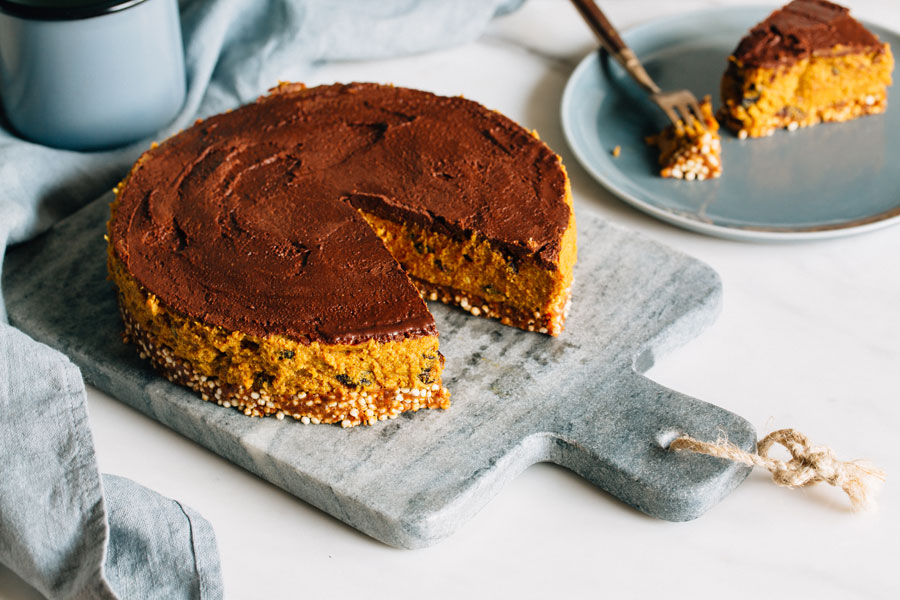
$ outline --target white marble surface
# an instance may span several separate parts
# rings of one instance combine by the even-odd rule
[[[221,459],[95,390],[89,391],[89,404],[101,470],[131,478],[201,510],[217,530],[228,598],[314,598],[603,597],[732,598],[900,598],[900,515],[896,479],[900,474],[900,272],[900,226],[846,239],[808,243],[758,245],[708,238],[659,223],[615,199],[586,175],[569,152],[559,126],[559,101],[569,72],[594,45],[591,35],[565,0],[530,0],[521,11],[499,20],[479,42],[437,53],[386,61],[325,65],[305,79],[310,83],[355,80],[388,82],[466,96],[498,109],[538,132],[562,156],[571,174],[576,201],[614,222],[633,228],[710,263],[724,281],[724,310],[716,323],[696,340],[660,362],[649,375],[665,385],[742,414],[762,433],[793,425],[846,458],[869,457],[889,473],[877,514],[851,515],[844,497],[831,487],[787,491],[770,484],[765,473],[755,473],[727,499],[697,521],[675,524],[644,517],[559,467],[538,464],[524,473],[454,536],[436,547],[408,552],[384,546]],[[601,3],[615,24],[626,27],[660,15],[725,3],[711,1],[609,0]],[[845,1],[859,16],[900,31],[900,4],[893,0]],[[0,568],[0,599],[37,597],[8,571]]]

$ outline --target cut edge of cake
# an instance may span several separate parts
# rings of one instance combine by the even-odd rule
[[[569,180],[566,176],[565,202],[570,212],[569,223],[560,241],[560,252],[551,269],[532,256],[518,257],[493,246],[489,240],[475,233],[464,236],[453,236],[412,223],[403,223],[360,209],[361,213],[420,291],[424,299],[459,307],[473,315],[499,320],[502,324],[555,337],[563,332],[570,305],[574,265],[577,255],[577,239],[574,211]],[[565,173],[561,159],[557,158],[559,165]]]

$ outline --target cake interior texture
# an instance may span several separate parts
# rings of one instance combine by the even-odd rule
[[[305,423],[371,424],[423,408],[448,408],[450,395],[441,382],[444,359],[439,351],[437,330],[422,298],[438,300],[515,327],[556,336],[562,331],[570,297],[577,242],[568,181],[558,157],[531,133],[473,102],[369,83],[310,88],[288,83],[250,106],[206,120],[143,155],[117,190],[108,229],[108,270],[116,287],[127,339],[169,379],[194,390],[205,400],[255,416],[292,417]],[[424,152],[434,140],[418,140],[409,126],[424,123],[420,137],[434,135],[430,128],[453,127],[431,116],[437,109],[439,118],[471,120],[483,129],[449,142],[476,144],[488,179],[502,177],[500,189],[549,190],[548,201],[523,198],[524,209],[508,196],[467,210],[468,194],[484,196],[491,182],[460,185],[451,165],[428,168],[427,185],[440,185],[438,195],[457,190],[463,197],[446,195],[449,208],[442,215],[440,202],[427,195],[419,204],[394,202],[397,171],[380,174],[364,161],[391,164],[407,159],[410,144],[419,152],[414,160],[435,160]],[[285,116],[311,105],[313,112],[351,106],[350,126],[337,122],[330,127],[351,143],[332,152],[304,153],[312,140],[292,137],[297,128],[318,131],[315,121]],[[241,119],[277,135],[244,148],[247,127],[232,125]],[[321,180],[335,166],[343,168],[338,184]],[[241,275],[256,281],[253,288],[232,279]],[[279,150],[277,133],[286,137],[289,150]],[[415,177],[421,177],[420,165],[404,166]],[[515,221],[522,220],[523,235],[515,239]],[[165,183],[167,177],[178,183],[174,195]],[[242,184],[253,179],[252,193],[243,193]],[[325,166],[306,167],[326,154]],[[201,208],[185,207],[184,200],[199,201]],[[452,220],[457,217],[474,227],[459,227]],[[271,273],[271,290],[265,290],[265,273]],[[402,155],[381,157],[400,148]],[[233,126],[237,138],[225,137]]]
[[[721,140],[719,133],[719,125],[713,113],[710,97],[706,96],[699,104],[702,122],[695,118],[686,123],[682,121],[666,127],[660,134],[648,137],[647,143],[658,147],[660,152],[658,162],[661,167],[660,173],[661,177],[691,180],[702,180],[719,177],[722,173]]]
[[[721,84],[723,107],[721,116],[725,124],[741,137],[757,137],[770,135],[778,128],[794,129],[823,122],[844,121],[885,111],[888,87],[892,82],[893,58],[889,44],[883,43],[850,15],[848,9],[824,0],[794,0],[752,29],[732,54]]]
[[[424,298],[458,306],[474,315],[499,319],[503,324],[555,336],[562,333],[571,295],[572,269],[575,258],[575,227],[569,229],[564,240],[560,268],[552,271],[543,268],[531,257],[519,258],[492,247],[490,243],[476,235],[461,237],[428,230],[413,223],[402,223],[364,213],[367,220],[419,289]]]

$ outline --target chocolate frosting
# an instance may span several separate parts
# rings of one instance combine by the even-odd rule
[[[848,53],[868,49],[877,50],[881,48],[880,40],[849,15],[849,9],[823,0],[795,0],[774,12],[764,21],[755,26],[740,42],[733,55],[742,66],[771,68],[792,63],[811,55]]]
[[[114,252],[136,280],[173,310],[208,323],[262,337],[278,334],[305,342],[352,343],[436,334],[434,322],[411,282],[355,208],[362,208],[384,217],[416,222],[460,237],[476,232],[512,256],[530,256],[552,270],[570,217],[564,172],[554,152],[510,119],[465,99],[376,84],[350,84],[309,88],[285,84],[254,104],[200,122],[146,153],[126,180],[110,230]]]

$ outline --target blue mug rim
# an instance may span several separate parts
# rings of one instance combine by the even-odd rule
[[[89,3],[79,6],[61,6],[30,4],[14,0],[0,0],[0,13],[10,16],[30,20],[58,21],[65,20],[78,20],[91,18],[124,10],[143,3],[147,0],[106,0]]]

